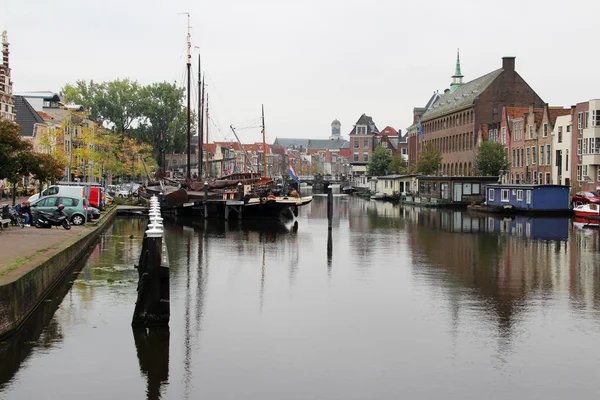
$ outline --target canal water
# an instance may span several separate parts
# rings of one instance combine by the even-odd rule
[[[136,296],[137,272],[133,267],[139,257],[144,219],[119,219],[102,237],[86,261],[75,270],[17,334],[0,344],[0,398],[5,399],[350,399],[397,399],[401,398],[490,399],[524,398],[531,399],[596,398],[600,390],[600,333],[599,232],[577,226],[565,218],[499,218],[456,212],[406,207],[336,195],[333,232],[328,236],[325,197],[318,197],[301,211],[296,225],[214,222],[186,225],[177,220],[166,225],[171,271],[171,321],[169,330],[132,330],[130,324]]]

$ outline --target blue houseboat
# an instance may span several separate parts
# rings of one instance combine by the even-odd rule
[[[569,186],[559,185],[514,184],[488,184],[486,188],[486,211],[520,212],[535,213],[561,213],[565,214],[571,212],[569,205],[570,190]]]

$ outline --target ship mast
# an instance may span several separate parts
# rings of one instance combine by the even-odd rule
[[[190,158],[191,152],[191,97],[190,90],[191,92],[191,45],[190,22],[190,16],[187,12],[188,22],[187,45],[187,166],[186,179],[189,181],[191,178],[191,162]]]
[[[267,177],[267,152],[265,136],[265,128],[264,109],[264,105],[262,105],[262,132],[263,152],[263,176]]]
[[[209,128],[208,130],[209,122],[209,98],[207,93],[206,95],[205,113],[206,131],[206,158],[205,167],[206,177],[210,176],[209,175],[209,169],[208,164],[209,162],[208,158],[209,158],[208,154],[209,134]]]
[[[198,152],[199,152],[197,160],[198,162],[198,178],[200,179],[202,176],[203,145],[203,106],[204,86],[201,77],[201,62],[200,55],[198,55],[198,129],[199,133],[198,140]]]

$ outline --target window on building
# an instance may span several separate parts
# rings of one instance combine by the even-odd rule
[[[359,161],[359,155],[356,151],[353,156],[353,161],[357,161],[355,162]]]
[[[588,165],[586,164],[582,166],[582,180],[588,180],[589,175],[588,174]]]
[[[578,139],[577,144],[577,155],[581,155],[582,153],[582,139]]]
[[[370,147],[369,144],[369,140],[370,139],[366,138],[363,140],[363,144],[364,148],[368,148],[367,149]]]
[[[596,109],[598,110],[592,110],[592,126],[600,126],[600,109]]]
[[[587,139],[583,139],[583,153],[581,153],[585,155],[588,154],[588,141]]]
[[[522,148],[520,149],[521,157],[521,165],[519,166],[523,167],[524,165],[524,148]]]
[[[516,166],[515,161],[516,163],[516,149],[512,149],[512,159],[510,161],[512,162],[513,166]]]
[[[504,202],[509,202],[509,199],[510,193],[509,189],[501,189],[501,201]]]
[[[571,132],[571,129],[572,125],[567,125],[566,128],[566,132]]]
[[[550,144],[547,144],[546,147],[546,165],[551,165],[552,163],[551,157],[551,153]]]
[[[536,164],[537,154],[537,150],[535,146],[531,148],[532,154],[532,164]],[[540,161],[541,163],[541,160]]]
[[[502,143],[504,144],[508,143],[506,142],[507,140],[506,131],[506,127],[503,127],[502,130]]]
[[[388,148],[388,143],[384,141],[381,143],[381,144],[383,148]]]
[[[531,204],[531,196],[532,192],[531,190],[527,190],[526,193],[526,202],[527,204]]]
[[[364,162],[368,162],[368,157],[369,157],[368,153],[364,153],[363,156],[363,160]]]
[[[578,129],[581,135],[581,132],[583,128],[583,112],[579,112],[578,115]]]
[[[356,134],[361,135],[362,135],[366,134],[366,126],[356,126]]]
[[[539,184],[543,184],[543,173],[539,173],[538,175],[537,173],[538,178],[536,183]]]
[[[544,145],[540,145],[539,149],[540,153],[539,159],[540,163],[540,165],[544,165],[545,156],[544,151]]]
[[[582,165],[577,165],[577,179],[580,183],[582,180]]]
[[[547,184],[551,184],[551,175],[548,171],[546,174],[546,179],[545,183]]]
[[[529,166],[530,164],[530,149],[531,148],[527,147],[526,152],[526,165]]]
[[[598,166],[597,169],[597,182],[600,183],[600,166]]]
[[[488,201],[494,201],[494,189],[488,189]]]
[[[354,147],[355,149],[359,148],[359,139],[354,139]]]
[[[558,143],[562,143],[562,140],[563,128],[564,127],[560,126],[558,128],[558,135],[557,139]]]
[[[517,201],[523,201],[523,190],[520,189],[516,191],[516,195]]]
[[[566,152],[565,165],[565,171],[568,171],[569,169],[569,151],[567,148]]]
[[[589,124],[589,111],[586,111],[585,114],[584,124],[584,128],[588,128]]]
[[[402,155],[406,155],[408,154],[407,152],[407,148],[402,148],[401,151]]]
[[[470,183],[464,183],[463,186],[463,195],[471,195],[472,193],[472,184]]]
[[[546,137],[548,136],[548,125],[549,124],[545,123],[543,125],[543,136]]]
[[[533,139],[533,125],[529,125],[529,139]]]
[[[479,195],[480,193],[480,184],[478,183],[473,183],[471,188],[473,196],[474,195]]]

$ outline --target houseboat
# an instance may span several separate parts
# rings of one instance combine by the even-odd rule
[[[378,199],[382,198],[384,199],[397,201],[404,195],[412,193],[416,190],[416,186],[418,174],[412,174],[406,175],[395,174],[391,175],[379,176],[371,179],[373,189],[372,189],[375,195],[379,195]]]
[[[475,210],[491,212],[518,213],[539,214],[545,213],[552,214],[561,214],[566,215],[572,213],[569,206],[569,195],[570,187],[563,185],[516,184],[488,184],[486,188],[486,201],[484,205],[471,207]]]
[[[418,191],[413,195],[408,195],[403,198],[403,202],[423,206],[443,207],[454,208],[465,208],[471,204],[483,203],[485,199],[485,186],[498,181],[498,177],[466,176],[416,176]]]

